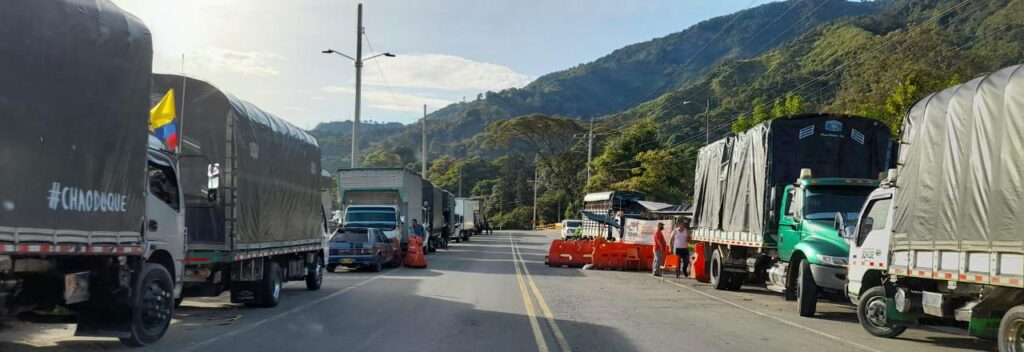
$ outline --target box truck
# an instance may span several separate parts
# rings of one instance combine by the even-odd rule
[[[939,320],[966,325],[971,335],[998,340],[1000,351],[1017,351],[1024,345],[1024,232],[1024,185],[1021,181],[1024,157],[1024,66],[1016,65],[932,94],[914,104],[904,119],[898,162],[887,181],[870,195],[855,223],[837,224],[852,238],[848,294],[857,307],[858,318],[865,329],[875,336],[896,337],[910,325]]]
[[[308,290],[319,290],[325,269],[327,224],[322,194],[324,190],[319,146],[312,136],[279,118],[204,81],[177,75],[155,74],[153,78],[153,98],[157,99],[170,89],[177,91],[181,142],[181,178],[184,190],[188,244],[183,296],[216,296],[225,291],[230,291],[232,302],[255,306],[272,307],[279,303],[283,283],[290,280],[304,280]]]
[[[480,220],[482,216],[483,207],[482,204],[482,199],[476,198],[455,198],[454,213],[454,231],[456,242],[465,241],[469,241],[471,236],[477,235],[481,233],[481,228],[483,225]]]
[[[805,114],[772,120],[758,125],[738,135],[714,142],[699,151],[695,177],[695,192],[692,239],[705,249],[700,255],[710,262],[706,267],[715,288],[735,290],[747,283],[756,284],[768,283],[768,288],[784,293],[786,300],[798,300],[798,313],[803,316],[813,316],[819,295],[840,296],[845,285],[848,248],[846,241],[832,226],[836,212],[852,219],[867,196],[877,184],[878,175],[889,167],[892,146],[889,128],[880,122],[861,117],[824,114]]]
[[[407,249],[408,237],[411,233],[411,221],[415,219],[422,224],[425,218],[424,207],[424,182],[420,176],[404,168],[366,168],[346,169],[338,169],[338,199],[343,212],[342,226],[359,227],[373,227],[381,229],[389,239],[399,239],[403,250]],[[429,242],[429,241],[424,240],[424,250]]]
[[[0,52],[11,54],[0,56],[0,117],[0,247],[0,316],[30,318],[38,311],[50,315],[57,312],[77,315],[77,336],[118,336],[124,343],[137,346],[153,343],[165,334],[174,312],[173,298],[180,288],[184,250],[184,200],[180,190],[176,158],[156,139],[147,140],[152,47],[150,34],[145,25],[107,0],[87,1],[12,1],[0,13]]]

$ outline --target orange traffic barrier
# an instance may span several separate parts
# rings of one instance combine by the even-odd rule
[[[662,270],[669,270],[674,271],[680,268],[680,257],[674,254],[666,256],[665,262],[662,266]]]
[[[691,256],[692,260],[690,268],[690,273],[691,277],[701,282],[710,282],[710,276],[706,263],[705,249],[706,243],[702,242],[698,242],[694,245],[694,249]]]
[[[404,261],[404,266],[412,268],[426,268],[427,266],[426,260],[423,251],[423,238],[419,236],[410,236],[408,242],[408,249]]]

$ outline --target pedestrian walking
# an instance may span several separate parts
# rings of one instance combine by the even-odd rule
[[[673,244],[674,254],[679,258],[680,262],[676,269],[676,278],[679,278],[681,273],[685,276],[689,277],[689,261],[690,263],[689,241],[690,233],[686,226],[685,220],[677,223],[677,227],[672,231],[670,240]]]
[[[656,231],[654,235],[654,244],[653,248],[654,260],[652,270],[652,275],[658,277],[662,276],[663,269],[662,268],[665,258],[665,252],[669,248],[663,235],[664,223],[658,223]]]

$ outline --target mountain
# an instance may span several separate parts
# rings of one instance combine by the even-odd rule
[[[753,57],[802,35],[821,24],[840,18],[876,12],[880,8],[873,2],[854,2],[830,0],[790,0],[768,4],[701,22],[683,31],[621,48],[592,62],[542,76],[525,87],[484,93],[475,101],[452,104],[429,115],[427,121],[444,121],[432,125],[428,123],[428,132],[431,137],[430,154],[474,155],[479,151],[471,143],[471,138],[492,122],[532,113],[587,118],[622,111],[662,94],[687,86],[700,79],[706,70],[724,59],[740,59]],[[408,126],[399,133],[392,136],[378,146],[383,148],[412,147],[419,133],[418,126]]]
[[[710,126],[712,140],[731,133],[731,125],[738,117],[751,115],[759,101],[765,109],[770,109],[776,99],[781,102],[787,94],[799,96],[805,111],[813,110],[863,115],[884,121],[897,132],[906,108],[925,94],[997,69],[1021,62],[1024,55],[1024,22],[1024,0],[963,1],[959,0],[903,0],[879,2],[886,10],[871,15],[840,19],[818,27],[793,41],[749,60],[726,60],[712,69],[690,86],[670,92],[625,111],[600,118],[606,127],[617,128],[647,117],[654,120],[667,132],[663,137],[678,142],[704,142],[705,122]],[[710,114],[704,115],[705,104],[710,101]]]
[[[332,122],[321,123],[308,132],[318,141],[321,148],[323,168],[332,172],[336,170],[341,166],[350,166],[352,121],[336,121]],[[364,152],[374,142],[401,131],[405,126],[398,122],[382,123],[364,123],[360,123],[360,150]]]

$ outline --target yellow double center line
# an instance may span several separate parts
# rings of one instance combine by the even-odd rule
[[[513,258],[517,279],[523,299],[524,304],[539,351],[544,352],[549,352],[546,340],[541,329],[534,309],[533,300],[530,295],[531,290],[541,310],[561,351],[566,352],[572,351],[569,344],[557,324],[552,312],[534,281],[513,237],[511,232],[509,232],[509,238],[512,250]],[[527,285],[530,287],[528,292]]]

